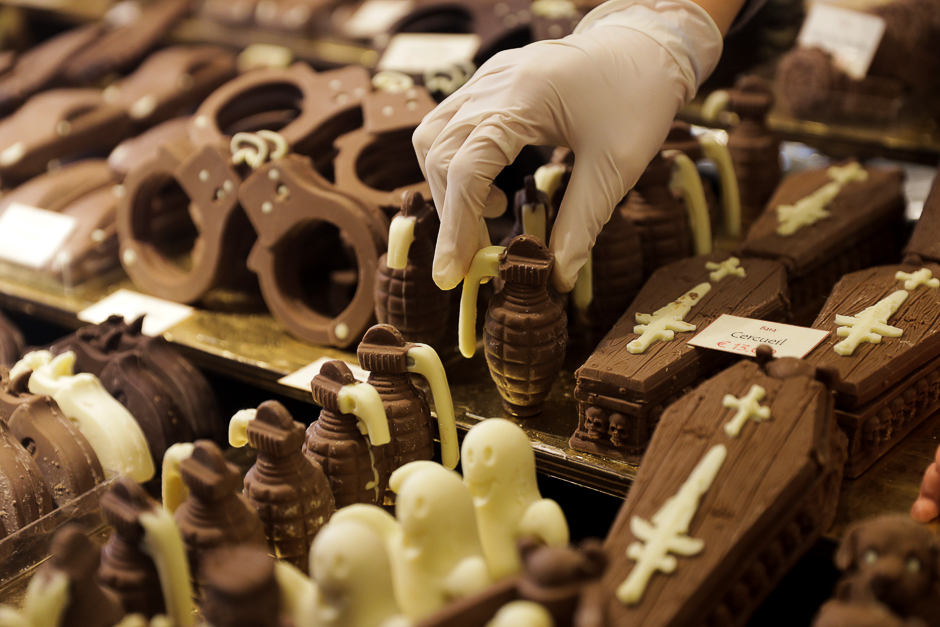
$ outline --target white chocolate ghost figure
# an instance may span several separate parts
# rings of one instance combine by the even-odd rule
[[[330,521],[317,535],[311,548],[309,568],[315,583],[311,601],[311,627],[407,627],[412,623],[402,616],[396,602],[393,588],[390,561],[381,537],[367,525],[355,520]]]
[[[554,627],[554,622],[551,615],[545,606],[531,601],[513,601],[503,606],[486,625],[486,627]]]
[[[151,479],[156,471],[149,447],[142,429],[128,410],[110,395],[96,376],[88,373],[74,374],[75,354],[70,351],[55,357],[48,351],[35,351],[27,354],[11,370],[11,378],[22,372],[32,370],[28,385],[30,393],[51,396],[69,420],[75,424],[94,450],[107,476],[126,475],[140,483]]]
[[[408,619],[417,621],[436,612],[452,601],[472,595],[489,585],[491,581],[480,541],[470,492],[458,474],[430,461],[414,461],[396,470],[391,476],[390,486],[397,493],[396,506],[397,521],[382,509],[371,505],[352,505],[338,511],[331,521],[357,520],[369,526],[383,537],[391,559],[397,602]]]
[[[537,486],[534,454],[530,441],[521,428],[506,419],[492,418],[480,422],[469,431],[462,445],[462,458],[464,482],[469,488],[473,499],[480,538],[491,576],[495,582],[518,573],[523,569],[517,542],[522,537],[532,537],[550,546],[563,546],[569,543],[569,529],[561,508],[555,501],[542,498]]]

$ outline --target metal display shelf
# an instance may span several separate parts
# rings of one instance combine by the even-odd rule
[[[269,314],[198,310],[194,315],[171,329],[164,335],[198,365],[276,393],[312,403],[311,393],[277,383],[280,378],[324,356],[356,363],[355,354],[301,342],[288,335]],[[567,439],[576,427],[577,411],[572,392],[574,384],[573,371],[586,355],[573,350],[546,403],[544,412],[538,418],[517,420],[531,438],[539,472],[588,488],[622,498],[635,478],[637,467],[569,449]],[[882,513],[907,511],[917,496],[922,474],[933,458],[940,439],[940,417],[932,416],[858,479],[844,481],[836,521],[827,536],[838,540],[849,523]],[[0,263],[0,305],[71,328],[82,326],[76,313],[120,288],[134,289],[120,270],[74,287],[67,287],[18,268]],[[482,419],[504,415],[499,397],[487,371],[481,350],[471,361],[456,354],[442,355],[452,389],[459,431],[464,432]]]

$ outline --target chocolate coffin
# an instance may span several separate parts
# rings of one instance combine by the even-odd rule
[[[915,287],[907,279],[895,277],[899,271],[908,275],[917,272],[928,281],[940,275],[940,266],[930,264],[926,266],[904,264],[872,268],[847,275],[836,286],[812,327],[832,332],[805,358],[818,367],[831,368],[838,372],[840,380],[835,386],[838,422],[849,438],[849,459],[844,473],[849,477],[857,477],[926,417],[940,407],[940,289],[923,283]],[[862,341],[849,356],[837,353],[835,347],[848,338],[836,334],[841,325],[834,320],[836,316],[862,318],[861,312],[886,298],[901,299],[892,295],[905,290],[908,294],[893,313],[888,313],[883,324],[903,331],[899,337],[891,337],[890,329],[880,328],[889,334],[882,337],[877,328],[863,329],[878,335],[877,343]],[[891,302],[886,300],[882,308],[890,308]],[[860,328],[857,323],[850,328]]]
[[[762,365],[750,360],[737,363],[682,398],[665,412],[633,486],[604,544],[610,561],[602,578],[603,608],[608,625],[641,625],[648,627],[699,625],[742,626],[754,609],[831,522],[836,508],[845,444],[834,420],[831,396],[826,386],[814,378],[815,368],[789,357]]]
[[[730,261],[726,253],[713,253],[676,262],[656,270],[627,311],[576,373],[575,397],[579,402],[579,427],[570,440],[572,448],[635,462],[643,453],[663,409],[690,387],[734,359],[732,354],[687,345],[696,332],[676,332],[674,340],[653,342],[642,354],[632,354],[627,345],[641,337],[634,330],[637,314],[651,314],[704,283],[711,287],[686,314],[684,321],[701,331],[723,313],[778,322],[787,319],[788,308],[785,270],[780,263],[762,259],[745,259],[738,261],[746,276],[731,274],[716,281],[710,276],[716,271],[705,266]]]
[[[900,246],[905,204],[902,189],[903,175],[898,169],[864,168],[868,180],[849,179],[823,209],[830,215],[798,228],[790,235],[778,234],[780,206],[794,205],[833,182],[830,168],[803,172],[787,177],[779,186],[764,211],[754,223],[739,251],[744,256],[777,259],[787,267],[791,303],[794,323],[809,325],[822,307],[833,285],[846,273],[896,260]]]

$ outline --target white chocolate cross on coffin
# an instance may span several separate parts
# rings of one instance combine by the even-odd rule
[[[837,325],[841,325],[837,330],[837,335],[846,338],[833,346],[833,350],[838,354],[844,356],[851,356],[860,343],[865,342],[876,344],[881,342],[882,337],[900,337],[903,333],[902,329],[888,325],[887,321],[907,299],[909,292],[902,290],[898,290],[854,316],[836,315],[834,320]]]
[[[657,571],[669,574],[677,568],[677,559],[669,553],[689,557],[698,554],[704,547],[704,540],[687,537],[690,524],[698,509],[701,498],[710,488],[727,455],[727,449],[722,443],[711,448],[693,470],[689,477],[674,496],[668,499],[652,519],[651,523],[635,515],[630,521],[630,530],[639,541],[631,543],[627,550],[627,556],[637,562],[628,577],[617,589],[617,598],[626,605],[634,605],[640,601],[653,574]]]
[[[746,396],[739,399],[730,394],[726,394],[723,398],[722,405],[728,408],[733,408],[737,410],[734,416],[724,427],[725,434],[733,438],[738,436],[745,423],[751,418],[756,422],[761,422],[770,419],[771,409],[758,403],[766,396],[765,388],[755,384],[750,389]]]
[[[632,331],[640,336],[627,344],[627,350],[632,354],[642,354],[654,341],[666,341],[674,339],[675,332],[690,332],[696,330],[696,325],[684,322],[685,317],[699,300],[711,290],[711,285],[707,283],[701,283],[691,289],[674,301],[657,310],[652,314],[635,313],[635,320],[637,324]]]
[[[933,278],[931,270],[927,268],[922,268],[912,273],[907,273],[902,271],[898,271],[895,276],[896,279],[904,281],[904,288],[909,291],[913,291],[922,284],[930,288],[936,288],[940,287],[940,279]]]
[[[842,166],[831,166],[827,171],[828,176],[834,180],[791,205],[781,205],[777,207],[777,211],[779,224],[776,230],[777,235],[788,236],[793,234],[803,227],[811,225],[818,221],[831,215],[826,208],[839,194],[846,185],[853,181],[864,181],[868,179],[868,172],[855,161]]]
[[[711,262],[707,262],[704,269],[712,271],[709,276],[710,280],[717,283],[727,276],[731,275],[743,278],[747,276],[744,268],[740,266],[740,260],[736,257],[730,257],[721,263]]]

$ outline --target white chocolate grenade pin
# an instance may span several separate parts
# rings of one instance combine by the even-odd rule
[[[433,206],[426,202],[420,193],[409,191],[404,196],[400,212],[394,217],[390,226],[388,252],[379,259],[374,282],[375,313],[378,322],[394,326],[406,341],[423,343],[437,347],[445,331],[450,309],[450,295],[436,286],[431,274],[437,223]]]
[[[422,392],[411,381],[410,374],[417,374],[425,378],[430,386],[436,412],[441,442],[443,465],[450,469],[455,468],[459,459],[459,451],[453,405],[445,371],[435,350],[426,344],[406,343],[400,334],[392,325],[375,325],[366,333],[358,348],[357,354],[362,368],[370,372],[368,381],[378,392],[384,407],[391,439],[385,450],[389,473],[412,461],[433,459],[434,451],[432,421],[429,405]]]
[[[740,208],[742,227],[746,230],[763,210],[780,181],[782,174],[780,162],[780,142],[766,126],[766,117],[774,103],[773,91],[767,81],[757,76],[749,75],[740,78],[730,90],[712,93],[706,101],[704,112],[712,119],[725,110],[738,115],[738,121],[728,132],[727,150],[730,154],[740,193]]]
[[[314,401],[323,407],[318,419],[308,427],[303,452],[319,464],[329,480],[337,509],[355,503],[382,504],[389,475],[384,445],[390,442],[389,427],[380,395],[371,385],[357,381],[346,364],[340,361],[331,361],[324,364],[310,383]]]
[[[317,462],[303,454],[302,449],[305,437],[305,426],[294,420],[286,408],[278,401],[265,401],[255,411],[247,410],[237,413],[230,424],[229,441],[232,446],[239,447],[248,444],[258,451],[257,460],[245,476],[244,493],[261,518],[272,555],[290,563],[305,572],[308,564],[309,548],[316,534],[331,517],[335,509],[333,497],[328,480]]]
[[[675,261],[694,255],[705,254],[711,251],[711,229],[700,178],[693,162],[685,155],[675,150],[655,155],[619,209],[627,219],[631,221],[638,230],[642,246],[644,275],[648,277],[654,270]],[[679,201],[670,189],[670,185],[679,189],[686,201],[686,205]],[[674,178],[672,173],[674,164],[678,170],[678,177]]]
[[[467,358],[475,353],[476,300],[480,279],[499,275],[504,282],[504,288],[492,298],[487,311],[484,332],[485,355],[492,376],[503,399],[504,408],[512,415],[522,417],[534,416],[539,413],[563,362],[567,343],[567,317],[556,296],[547,287],[555,257],[542,242],[530,235],[521,235],[512,240],[508,247],[487,247],[478,252],[464,281],[460,317],[460,351]]]

